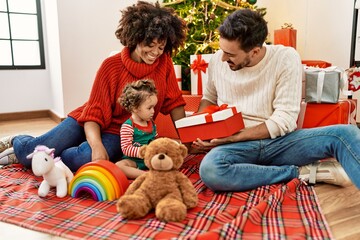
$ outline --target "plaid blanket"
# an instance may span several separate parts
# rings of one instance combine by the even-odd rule
[[[116,211],[115,201],[108,201],[98,202],[85,195],[79,198],[72,198],[68,196],[64,198],[57,198],[53,188],[47,197],[41,199],[37,194],[37,189],[42,179],[34,176],[31,171],[20,165],[10,165],[0,170],[0,221],[9,223],[34,230],[70,239],[216,239],[333,239],[330,230],[320,208],[313,187],[304,185],[297,178],[286,184],[277,184],[258,188],[251,191],[241,192],[214,193],[203,184],[198,175],[198,167],[203,155],[189,155],[186,160],[181,171],[188,176],[197,190],[199,198],[199,202],[196,208],[189,210],[185,220],[178,223],[171,222],[167,223],[159,221],[155,218],[154,213],[149,213],[145,218],[138,220],[125,220]]]

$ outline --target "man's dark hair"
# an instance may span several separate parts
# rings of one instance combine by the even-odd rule
[[[259,12],[248,9],[242,9],[234,12],[226,18],[222,24],[219,28],[220,36],[225,39],[230,40],[237,40],[240,44],[241,49],[247,52],[258,46],[261,47],[265,41],[267,37],[268,33],[267,23]]]
[[[138,1],[138,3],[128,7],[122,11],[122,18],[120,19],[118,27],[115,33],[116,37],[120,40],[121,44],[130,48],[130,51],[134,50],[137,44],[144,42],[146,46],[150,44],[156,39],[160,42],[167,40],[164,50],[165,53],[176,53],[179,47],[184,44],[186,37],[187,29],[186,22],[175,14],[174,8],[164,7],[160,6],[159,1],[153,4],[148,2]]]

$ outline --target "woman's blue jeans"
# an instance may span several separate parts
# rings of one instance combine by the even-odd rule
[[[55,127],[46,133],[38,137],[34,137],[27,135],[20,135],[13,138],[12,142],[15,154],[20,163],[29,168],[31,168],[31,161],[25,157],[31,153],[32,153],[37,145],[44,145],[50,148],[55,148],[55,156],[60,156],[63,162],[74,172],[79,168],[86,163],[91,162],[92,151],[86,139],[84,128],[78,124],[76,120],[70,117],[68,117]],[[115,162],[121,158],[122,154],[120,144],[120,139],[119,135],[107,133],[102,133],[102,141],[111,161]]]
[[[335,125],[324,127],[298,130],[281,137],[274,139],[270,139],[232,143],[215,147],[210,152],[206,154],[200,165],[200,176],[204,183],[210,188],[215,191],[243,191],[256,188],[260,186],[288,181],[299,176],[298,167],[309,164],[321,159],[332,157],[336,158],[340,163],[354,184],[360,189],[360,131],[355,125]]]

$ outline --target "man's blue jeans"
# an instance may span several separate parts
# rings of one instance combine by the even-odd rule
[[[46,133],[38,137],[34,137],[27,135],[21,135],[14,137],[12,142],[15,154],[20,163],[29,168],[31,168],[31,160],[27,159],[26,156],[33,152],[37,145],[44,145],[50,148],[55,148],[55,157],[60,156],[63,162],[74,172],[83,165],[91,161],[92,151],[86,139],[84,128],[78,124],[76,120],[70,117],[68,117],[53,129]],[[102,141],[111,161],[115,162],[121,158],[122,154],[120,144],[120,139],[119,135],[107,133],[102,133]]]
[[[309,129],[301,129],[278,138],[253,141],[239,142],[218,146],[212,149],[203,159],[200,166],[200,176],[204,183],[210,188],[215,191],[243,191],[256,188],[260,186],[288,181],[299,176],[298,167],[309,164],[321,159],[332,157],[336,158],[343,167],[354,184],[360,189],[360,131],[355,125],[335,125],[331,126]]]

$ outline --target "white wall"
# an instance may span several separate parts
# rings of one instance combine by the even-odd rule
[[[114,34],[120,15],[120,9],[137,2],[134,0],[121,1],[112,0],[42,0],[42,7],[44,23],[46,70],[30,70],[0,71],[0,98],[2,102],[0,106],[0,113],[6,113],[50,109],[61,117],[80,105],[87,100],[97,70],[102,61],[112,50],[118,50],[122,47]],[[298,31],[297,40],[297,49],[304,60],[311,60],[318,59],[328,61],[336,65],[347,68],[350,61],[350,52],[353,6],[353,0],[258,0],[257,6],[267,8],[266,19],[269,23],[270,39],[273,35],[273,30],[278,29],[286,22],[291,22]]]
[[[47,62],[48,60],[47,68],[49,71],[49,78],[43,80],[50,82],[50,84],[51,102],[49,102],[50,108],[53,112],[59,116],[64,117],[63,93],[62,80],[61,68],[62,66],[61,62],[60,49],[59,37],[58,24],[58,14],[56,1],[52,0],[43,2],[43,12],[46,13],[44,21],[44,28],[46,33],[46,42]]]
[[[49,109],[51,105],[51,98],[49,76],[49,70],[14,70],[10,71],[6,70],[0,70],[0,113],[6,113],[27,111],[36,110]]]

